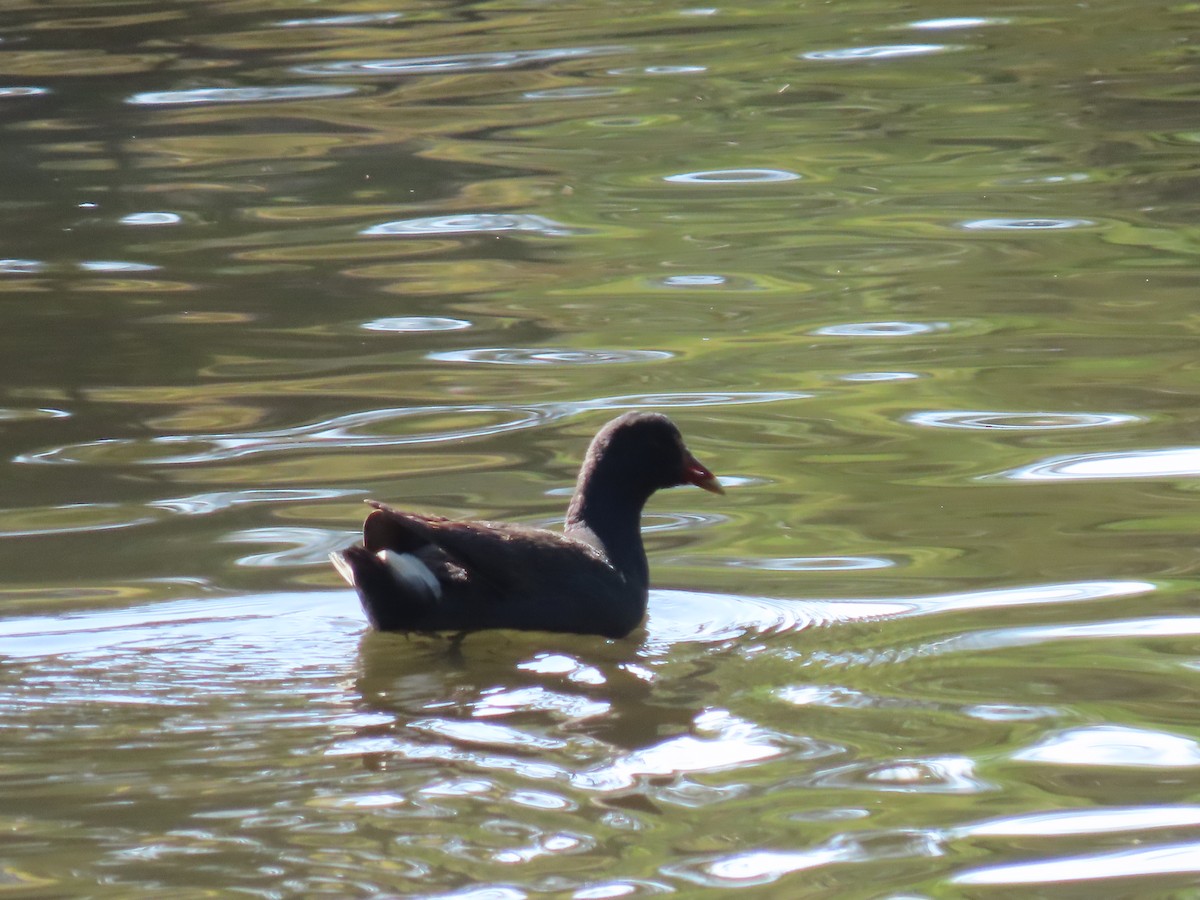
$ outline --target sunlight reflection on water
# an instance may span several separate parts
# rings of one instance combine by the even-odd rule
[[[265,87],[213,88],[139,93],[127,98],[126,102],[133,105],[156,106],[191,105],[231,103],[252,103],[347,96],[357,92],[358,88],[329,85],[278,85]]]
[[[1200,873],[1200,843],[1191,843],[1156,846],[1048,860],[986,867],[965,871],[952,877],[952,883],[967,885],[1032,885],[1129,878],[1140,876]]]
[[[666,182],[685,184],[743,184],[774,183],[798,180],[802,177],[796,173],[782,170],[766,169],[731,169],[703,171],[671,175],[664,178]]]
[[[491,70],[511,68],[524,65],[618,53],[626,48],[619,46],[597,46],[593,47],[573,47],[452,54],[420,57],[358,61],[353,60],[299,65],[292,70],[300,74],[322,76],[398,75]]]
[[[1200,474],[1200,447],[1180,447],[1174,448],[1091,453],[1059,456],[992,476],[1018,481],[1066,481],[1096,479],[1193,477]]]
[[[367,236],[394,236],[514,232],[536,234],[547,236],[569,236],[586,234],[588,230],[567,226],[540,215],[523,214],[476,213],[409,219],[382,223],[363,229],[360,233]]]
[[[1059,430],[1121,425],[1144,421],[1142,417],[1128,414],[1106,413],[953,411],[923,411],[906,415],[904,420],[920,426],[980,430]]]
[[[213,637],[212,652],[220,652],[220,638],[235,635],[264,642],[263,651],[274,654],[283,668],[303,663],[303,659],[291,659],[294,648],[281,636],[292,631],[331,642],[327,658],[335,658],[346,650],[343,640],[361,632],[364,621],[353,593],[342,591],[250,596],[239,598],[171,602],[149,606],[66,615],[0,620],[0,655],[37,656],[67,652],[55,642],[63,636],[97,650],[124,645],[127,631],[137,632],[139,641],[159,628],[168,646],[180,638]],[[654,656],[666,654],[672,645],[697,641],[719,643],[750,633],[764,634],[882,618],[1044,604],[1070,603],[1149,592],[1154,586],[1139,582],[1080,582],[938,595],[869,599],[785,599],[663,589],[653,590],[642,652]],[[1079,627],[1105,627],[1118,634],[1126,623],[1116,622]],[[1135,621],[1128,634],[1140,634]],[[1196,627],[1184,622],[1183,634]]]
[[[479,348],[450,351],[438,351],[427,354],[427,358],[444,362],[462,362],[498,365],[598,365],[657,361],[671,359],[674,354],[664,351],[630,349],[620,350],[533,348]]]
[[[165,435],[143,440],[110,439],[18,455],[14,462],[53,464],[95,464],[118,459],[152,465],[184,465],[241,458],[252,454],[338,448],[392,447],[449,442],[531,428],[591,411],[627,409],[667,409],[768,403],[807,398],[809,394],[791,391],[777,392],[638,394],[520,407],[437,406],[376,409],[289,428],[236,434],[189,435]],[[457,419],[468,415],[482,419],[478,426],[398,435],[379,433],[373,430],[397,421],[450,413]],[[161,447],[196,446],[195,452],[160,455]]]
[[[842,48],[807,52],[801,55],[803,59],[822,61],[850,61],[888,59],[915,56],[920,56],[967,49],[961,46],[937,44],[899,44]]]
[[[988,820],[965,826],[959,830],[962,835],[993,836],[1047,836],[1109,833],[1122,831],[1193,826],[1200,826],[1200,806],[1181,805],[1140,808],[1068,809]]]

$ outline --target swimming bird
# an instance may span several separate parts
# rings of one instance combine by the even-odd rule
[[[335,568],[357,592],[371,625],[382,631],[466,633],[486,629],[503,628],[624,637],[641,623],[648,603],[649,573],[639,522],[645,502],[659,489],[688,484],[716,493],[725,493],[716,477],[689,452],[677,427],[663,414],[631,411],[607,423],[595,436],[586,453],[561,533],[515,524],[457,520],[399,510],[375,500],[363,526],[363,543],[330,555]]]

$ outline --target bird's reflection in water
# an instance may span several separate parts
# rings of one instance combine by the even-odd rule
[[[534,733],[549,732],[559,741],[575,736],[626,750],[637,750],[660,742],[664,737],[687,732],[716,687],[703,677],[716,666],[712,659],[694,658],[684,674],[675,663],[669,685],[655,671],[662,661],[644,658],[644,632],[639,631],[627,639],[610,641],[585,636],[495,632],[473,634],[462,643],[437,636],[408,636],[367,632],[360,643],[358,689],[369,709],[394,715],[396,730],[417,724],[419,730],[449,738],[466,735],[471,743],[489,733],[501,743],[521,743],[515,738],[500,739],[498,730],[463,731],[448,723],[500,724]],[[445,728],[429,728],[431,718],[447,723]]]

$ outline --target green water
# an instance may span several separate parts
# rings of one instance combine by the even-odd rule
[[[684,897],[1194,897],[1200,888],[1200,579],[1196,562],[1200,105],[1194,4],[1017,2],[972,9],[941,3],[679,5],[324,2],[0,2],[0,683],[0,895],[8,897]],[[686,489],[656,495],[644,523],[655,587],[647,627],[625,641],[529,634],[474,635],[457,654],[440,641],[372,634],[325,557],[354,540],[368,496],[430,512],[552,525],[561,518],[584,446],[601,423],[630,407],[665,410],[729,490],[724,498]]]

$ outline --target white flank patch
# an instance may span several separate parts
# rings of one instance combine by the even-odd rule
[[[399,581],[411,584],[415,582],[422,584],[431,592],[436,599],[440,599],[442,595],[442,588],[434,574],[426,565],[413,555],[405,553],[397,553],[389,549],[385,549],[378,552],[376,556],[391,569],[393,573]]]

